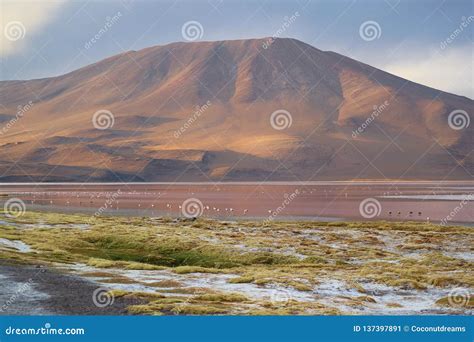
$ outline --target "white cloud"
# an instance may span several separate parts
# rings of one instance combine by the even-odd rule
[[[349,48],[343,45],[330,45],[324,49],[334,51],[374,67],[414,82],[447,92],[468,97],[474,100],[474,52],[472,43],[458,43],[457,41],[447,45],[444,49],[441,48],[442,42],[429,43],[408,41],[403,41],[401,45],[390,44],[382,48],[378,45],[371,48],[368,44],[356,45]]]
[[[470,98],[474,98],[474,87],[473,80],[474,74],[473,55],[471,46],[467,46],[463,48],[457,47],[449,47],[445,50],[439,51],[429,51],[416,53],[381,67],[386,71],[412,81],[455,94],[466,96]]]
[[[17,53],[27,46],[28,41],[32,36],[38,32],[54,19],[57,14],[59,9],[65,2],[65,0],[44,1],[38,0],[30,0],[26,1],[20,0],[2,0],[0,4],[0,30],[0,56],[5,56]]]

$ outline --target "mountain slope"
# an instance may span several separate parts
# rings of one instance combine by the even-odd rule
[[[472,113],[473,100],[450,94],[408,81],[333,52],[325,52],[293,39],[276,39],[267,49],[263,49],[264,38],[249,40],[168,44],[120,54],[61,76],[37,80],[0,82],[0,180],[95,181],[123,180],[152,181],[197,180],[298,180],[376,178],[433,179],[471,179],[474,172],[474,124],[458,131],[449,127],[448,116],[454,109]],[[113,114],[114,125],[103,130],[93,127],[93,113],[104,110]],[[271,114],[279,110],[290,115],[291,125],[281,130],[272,125]]]

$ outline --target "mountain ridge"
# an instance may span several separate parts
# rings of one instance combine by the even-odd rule
[[[356,178],[469,179],[474,172],[472,125],[460,130],[449,128],[448,115],[457,109],[472,113],[473,100],[411,82],[332,51],[323,51],[295,39],[277,38],[264,50],[265,39],[183,43],[179,42],[122,53],[59,76],[34,80],[0,82],[0,115],[14,117],[19,107],[33,100],[33,105],[20,120],[0,136],[0,179],[35,179],[86,181],[88,171],[94,181],[125,180],[155,181],[164,180],[276,180],[352,179]],[[94,128],[92,120],[95,112],[112,112],[114,125],[104,130]],[[271,114],[279,111],[289,112],[291,125],[280,130],[272,127]],[[205,109],[177,139],[175,134],[205,105]],[[368,127],[355,137],[352,133],[372,117]],[[67,167],[67,173],[62,175],[55,171]],[[374,107],[384,109],[374,115]]]

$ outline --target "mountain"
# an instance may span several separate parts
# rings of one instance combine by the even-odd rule
[[[163,181],[274,180],[367,179],[471,179],[474,172],[474,123],[460,129],[451,128],[448,114],[472,115],[473,100],[417,84],[333,52],[323,51],[295,39],[253,39],[231,41],[176,43],[123,53],[61,76],[34,80],[0,82],[0,181]]]

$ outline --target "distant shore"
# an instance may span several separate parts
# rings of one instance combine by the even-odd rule
[[[57,184],[44,183],[36,185],[0,185],[0,192],[9,196],[0,198],[0,205],[10,198],[17,198],[23,201],[26,208],[32,210],[53,211],[72,213],[93,213],[130,216],[161,216],[178,217],[183,216],[183,202],[191,200],[197,205],[197,216],[225,220],[281,220],[326,221],[343,220],[358,221],[362,220],[413,221],[429,222],[439,224],[444,222],[472,224],[474,220],[474,182],[380,182],[298,182],[240,183],[140,183],[128,184],[116,183],[75,184],[71,183]],[[363,213],[361,205],[367,202],[376,211],[369,213]]]

